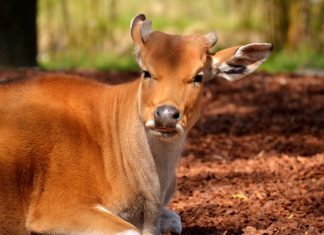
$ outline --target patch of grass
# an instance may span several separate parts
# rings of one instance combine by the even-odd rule
[[[105,54],[91,55],[83,53],[79,53],[81,54],[74,55],[56,54],[46,58],[46,59],[39,58],[39,65],[43,68],[51,70],[52,69],[56,70],[59,69],[95,69],[101,71],[135,71],[140,70],[134,58],[131,53],[127,56],[120,56]]]
[[[293,72],[301,69],[308,68],[320,69],[324,69],[324,57],[320,55],[321,54],[310,49],[303,49],[303,50],[292,52],[283,51],[278,53],[273,53],[268,59],[261,67],[260,69],[271,73],[282,72]]]
[[[94,69],[102,71],[138,71],[139,69],[134,57],[133,53],[130,51],[119,56],[111,53],[90,54],[86,52],[70,53],[65,54],[64,52],[53,54],[45,58],[40,57],[39,62],[40,66],[46,69]],[[272,73],[283,72],[293,72],[305,68],[324,69],[324,57],[313,50],[299,50],[301,51],[290,52],[284,51],[271,54],[267,61],[263,64],[259,70]],[[219,47],[218,50],[222,50]]]

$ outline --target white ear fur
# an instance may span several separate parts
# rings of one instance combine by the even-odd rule
[[[218,39],[218,36],[216,32],[210,32],[204,35],[204,36],[208,43],[209,47],[209,48],[213,47],[216,43]]]
[[[269,55],[273,48],[273,45],[270,43],[252,43],[239,47],[234,56],[237,57],[241,57],[248,56],[251,58],[258,60],[262,59],[266,59]]]
[[[240,79],[255,71],[267,58],[270,54],[273,47],[271,43],[252,43],[239,47],[233,55],[228,58],[220,58],[216,55],[212,57],[212,73],[213,77],[222,77],[228,80],[233,81]]]

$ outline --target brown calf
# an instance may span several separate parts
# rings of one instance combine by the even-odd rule
[[[236,80],[254,71],[268,56],[272,48],[271,44],[257,43],[227,49],[210,56],[208,50],[216,43],[217,37],[215,33],[187,36],[171,35],[151,30],[151,23],[141,14],[132,19],[131,34],[135,44],[137,60],[143,71],[141,78],[125,85],[109,86],[93,81],[72,76],[54,75],[0,85],[0,234],[28,234],[32,232],[47,234],[156,234],[170,232],[181,233],[181,223],[178,215],[166,208],[175,190],[175,170],[187,133],[197,120],[199,115],[202,90],[206,80],[221,77],[231,80]]]

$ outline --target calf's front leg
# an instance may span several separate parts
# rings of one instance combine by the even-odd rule
[[[182,228],[181,219],[179,215],[175,212],[165,207],[171,200],[171,199],[173,195],[176,190],[176,178],[175,173],[172,177],[171,183],[170,184],[166,191],[164,198],[164,207],[161,211],[159,221],[159,229],[161,234],[167,233],[169,232],[177,234],[181,234]]]
[[[159,225],[161,234],[167,233],[170,232],[178,234],[181,234],[182,228],[180,216],[175,212],[169,209],[165,208],[161,210],[162,211],[159,222]]]

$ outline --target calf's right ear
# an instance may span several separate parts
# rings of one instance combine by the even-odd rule
[[[145,15],[143,14],[139,14],[132,19],[130,27],[131,35],[135,45],[140,47],[144,45],[148,38],[148,37],[152,31],[151,26],[151,21],[146,19]]]
[[[208,68],[207,75],[209,79],[220,77],[233,81],[240,79],[246,76],[251,73],[255,70],[266,60],[273,48],[273,45],[269,43],[253,43],[242,46],[238,46],[230,48],[225,49],[218,52],[214,55],[210,55]]]

